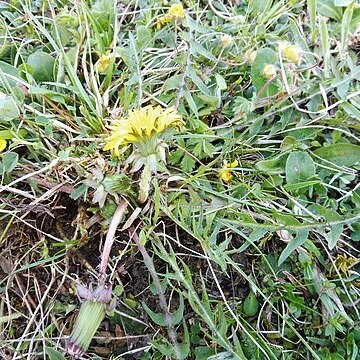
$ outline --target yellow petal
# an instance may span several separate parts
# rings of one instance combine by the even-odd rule
[[[7,141],[3,139],[0,139],[0,152],[1,152],[5,149],[7,145]]]

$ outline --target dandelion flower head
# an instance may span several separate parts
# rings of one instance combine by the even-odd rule
[[[128,116],[117,120],[110,128],[112,133],[105,140],[106,145],[105,145],[104,150],[109,150],[114,149],[116,155],[119,155],[119,147],[130,144],[145,142],[155,136],[160,134],[170,127],[179,126],[182,122],[182,118],[173,107],[165,109],[159,106],[155,107],[148,106],[138,109],[129,111]]]

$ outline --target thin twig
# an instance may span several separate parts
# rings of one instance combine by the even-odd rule
[[[178,342],[177,343],[176,333],[174,328],[172,324],[171,316],[168,310],[167,303],[165,296],[162,289],[160,281],[158,276],[152,259],[145,248],[142,244],[133,226],[129,227],[129,232],[136,244],[143,257],[145,263],[152,277],[154,284],[159,296],[160,305],[164,313],[168,328],[169,335],[173,344],[176,357],[181,360],[181,355]]]

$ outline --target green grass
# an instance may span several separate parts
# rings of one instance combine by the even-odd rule
[[[354,1],[183,1],[185,12],[176,18],[168,14],[172,1],[55,0],[0,0],[0,147],[4,147],[0,153],[0,358],[66,358],[66,344],[80,308],[76,284],[103,281],[104,269],[118,303],[114,311],[108,312],[83,359],[170,359],[290,359],[359,360],[360,220],[360,110],[359,5]],[[166,165],[159,156],[128,160],[145,150],[135,143],[121,148],[119,156],[103,150],[112,123],[133,110],[148,106],[175,107],[185,123],[156,135],[165,149]],[[128,207],[114,237],[117,221],[113,212],[126,201]],[[99,275],[100,258],[104,247],[113,242],[109,263],[103,259]],[[286,49],[295,44],[301,61],[294,61]],[[139,204],[139,186],[148,191],[146,202]],[[130,170],[140,163],[158,171]]]

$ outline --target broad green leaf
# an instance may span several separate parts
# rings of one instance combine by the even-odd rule
[[[323,159],[333,163],[339,166],[346,166],[350,167],[360,161],[360,146],[358,145],[346,143],[338,143],[327,146],[324,146],[315,150],[313,153]]]
[[[307,239],[309,232],[309,230],[301,229],[303,230],[299,230],[295,235],[294,238],[290,240],[290,241],[282,252],[279,258],[278,263],[279,266],[289,257],[291,253],[299,247],[303,245]]]
[[[175,89],[179,90],[179,85],[181,84],[182,76],[183,75],[174,75],[166,80],[163,85],[163,90],[165,93],[169,91],[169,90],[173,90]]]
[[[6,121],[12,120],[19,117],[20,113],[20,112],[16,103],[13,97],[0,92],[0,120],[8,120]]]
[[[313,161],[311,157],[307,152],[293,152],[288,156],[286,164],[286,179],[288,184],[293,184],[308,180],[315,175],[315,166]]]
[[[3,157],[3,162],[4,170],[9,173],[10,172],[15,168],[18,162],[19,156],[17,153],[13,152],[7,152]]]
[[[279,82],[275,79],[267,85],[265,90],[263,90],[264,85],[269,81],[264,77],[263,72],[266,65],[272,65],[276,66],[278,62],[278,57],[277,53],[273,50],[269,48],[261,48],[257,53],[256,58],[253,64],[251,71],[252,81],[258,95],[260,91],[263,91],[259,97],[263,97],[272,96],[276,94],[280,91],[280,87]]]
[[[53,57],[47,53],[39,51],[32,54],[28,57],[27,64],[30,65],[30,70],[31,74],[37,82],[53,81],[54,77],[54,63],[55,61]]]
[[[251,289],[250,292],[246,298],[245,299],[243,305],[243,310],[246,315],[250,317],[256,315],[259,309],[259,303],[253,291]]]

